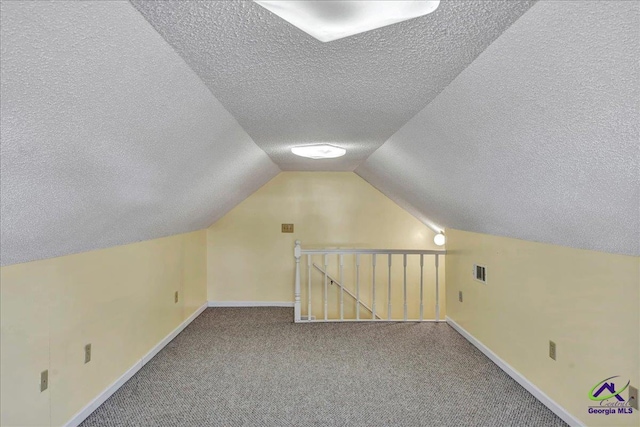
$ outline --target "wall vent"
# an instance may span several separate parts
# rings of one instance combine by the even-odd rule
[[[486,267],[480,265],[474,264],[473,272],[475,280],[479,281],[483,283],[486,283]]]

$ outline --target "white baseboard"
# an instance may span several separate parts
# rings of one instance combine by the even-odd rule
[[[96,397],[80,411],[69,420],[64,427],[76,427],[83,421],[123,385],[184,329],[208,307],[207,303],[205,303],[155,346],[144,356],[139,360],[119,378]]]
[[[65,427],[76,427],[80,424],[93,412],[113,394],[143,367],[142,360],[139,360],[112,384],[108,387],[65,424]]]
[[[573,427],[585,427],[583,423],[558,404],[511,366],[498,356],[482,343],[448,316],[446,316],[447,323],[484,354],[506,373],[528,391],[543,404],[569,425]]]
[[[208,304],[209,307],[285,307],[294,308],[294,302],[282,301],[209,301]]]
[[[186,319],[175,329],[162,340],[145,355],[142,359],[142,364],[143,366],[147,363],[160,351],[181,332],[196,318],[209,306],[205,303]]]

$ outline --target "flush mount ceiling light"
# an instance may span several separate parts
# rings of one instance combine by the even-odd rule
[[[257,3],[308,34],[323,42],[327,42],[375,29],[428,14],[436,10],[441,0],[340,0],[326,1],[310,0],[306,1],[294,0],[253,0]]]
[[[315,145],[297,146],[291,148],[292,153],[299,156],[304,157],[315,159],[337,158],[345,155],[346,151],[344,148],[338,147],[332,145],[326,144],[319,144]]]

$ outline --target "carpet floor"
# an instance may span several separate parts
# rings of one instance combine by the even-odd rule
[[[121,388],[82,423],[81,427],[104,426],[362,426],[563,426],[567,425],[445,323],[365,323],[292,324],[293,310],[286,308],[208,308]]]

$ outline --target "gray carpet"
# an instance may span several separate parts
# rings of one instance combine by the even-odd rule
[[[565,426],[563,422],[450,327],[444,323],[402,324],[292,324],[292,308],[209,308],[201,315],[83,423],[82,427],[99,426],[483,426]]]

